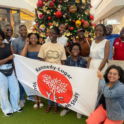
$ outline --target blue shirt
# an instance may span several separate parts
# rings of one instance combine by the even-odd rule
[[[20,37],[16,38],[12,43],[12,45],[14,49],[14,51],[18,52],[16,53],[20,55],[20,54],[23,49],[25,45],[25,40],[24,40]]]
[[[81,57],[79,55],[79,57],[77,61],[74,61],[72,57],[68,57],[66,61],[66,65],[70,66],[74,66],[79,67],[86,68],[87,64],[87,61]]]
[[[110,36],[106,37],[103,38],[107,39],[110,43],[110,51],[109,60],[112,60],[113,52],[113,45],[115,40],[120,37],[120,34],[111,34]]]
[[[27,55],[27,57],[33,59],[37,59],[37,60],[41,58],[38,57],[38,53],[40,52],[28,52]]]

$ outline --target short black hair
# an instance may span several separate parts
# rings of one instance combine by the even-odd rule
[[[7,24],[3,27],[6,28],[8,26],[12,27],[11,28],[13,27],[9,24]]]
[[[81,45],[78,43],[73,43],[71,46],[70,50],[71,52],[74,46],[78,46],[80,51],[81,51]]]
[[[120,82],[124,83],[124,71],[120,66],[112,65],[106,70],[104,77],[107,84],[109,82],[108,78],[108,74],[111,69],[116,69],[117,70],[120,77],[119,80]]]
[[[60,34],[60,29],[59,31],[58,27],[54,26],[50,29],[53,29],[59,36]]]
[[[21,27],[25,27],[26,29],[28,28],[24,25],[20,25],[22,26],[19,26],[19,30]]]
[[[3,31],[0,29],[0,34],[4,41],[5,38],[5,35]]]
[[[58,27],[61,25],[66,25],[64,23],[60,23]]]
[[[106,32],[106,28],[104,24],[98,24],[97,26],[96,24],[95,31],[97,27],[100,26],[102,27],[104,32],[103,36],[104,36]]]
[[[38,35],[40,34],[34,33],[29,33],[28,36],[29,39],[31,35],[35,35],[39,41],[40,36]]]

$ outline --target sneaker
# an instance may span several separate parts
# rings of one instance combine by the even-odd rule
[[[60,114],[60,116],[63,116],[67,114],[70,110],[68,109],[64,109]]]
[[[22,107],[21,109],[17,110],[17,112],[22,112],[23,111]]]
[[[20,100],[19,105],[21,108],[24,107],[25,100]]]
[[[82,118],[82,114],[78,113],[77,114],[77,118],[80,119]]]
[[[13,114],[14,113],[9,113],[5,114],[5,116],[11,117]]]

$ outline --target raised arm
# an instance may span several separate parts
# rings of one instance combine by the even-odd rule
[[[25,46],[21,52],[20,55],[22,56],[26,56],[26,55],[28,51],[29,39],[30,38],[26,38],[25,45]]]

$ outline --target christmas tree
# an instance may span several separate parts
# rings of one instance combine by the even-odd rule
[[[77,31],[80,27],[81,28],[85,30],[84,36],[91,39],[92,41],[94,34],[94,25],[92,22],[94,18],[92,14],[90,14],[90,8],[92,7],[90,1],[91,0],[39,0],[37,4],[36,15],[35,13],[36,19],[35,17],[36,24],[33,29],[34,30],[39,33],[41,37],[46,38],[49,34],[49,29],[53,27],[54,26],[59,26],[61,23],[66,25],[66,29],[67,29],[64,35],[67,37],[68,37],[68,44],[66,45],[70,45],[72,41],[71,42],[71,37],[74,36],[77,38]]]

